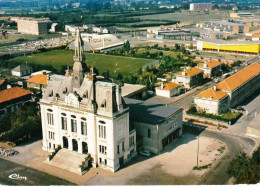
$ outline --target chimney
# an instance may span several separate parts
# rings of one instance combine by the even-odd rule
[[[213,90],[216,91],[217,89],[217,87],[215,86],[213,86]]]
[[[161,82],[161,88],[163,91],[164,86],[163,82],[162,84]]]
[[[122,110],[123,108],[121,96],[121,85],[116,85],[116,98],[118,107],[118,111]]]
[[[207,66],[207,63],[204,63],[203,66],[205,68],[207,68],[208,64]]]
[[[186,76],[186,72],[182,72],[182,76]]]
[[[12,88],[12,87],[9,83],[7,86],[7,89]]]

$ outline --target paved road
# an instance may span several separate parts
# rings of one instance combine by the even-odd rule
[[[39,171],[20,165],[13,162],[8,161],[1,158],[0,159],[0,185],[39,185],[43,186],[50,185],[76,185],[63,179],[61,179],[57,177],[52,176],[43,172]],[[10,179],[9,176],[11,175],[15,178],[15,174],[20,176],[21,178],[19,179]],[[28,178],[25,181],[24,177]]]
[[[221,160],[208,171],[201,179],[198,184],[208,184],[208,185],[212,184],[217,185],[226,184],[230,178],[226,172],[230,162],[235,156],[236,155],[240,153],[240,151],[245,151],[246,153],[250,153],[253,148],[255,144],[254,141],[248,138],[241,137],[215,132],[207,130],[202,131],[202,130],[195,127],[186,127],[185,125],[184,130],[190,133],[200,134],[200,136],[204,136],[209,137],[216,138],[223,142],[228,146],[228,150],[227,151]]]

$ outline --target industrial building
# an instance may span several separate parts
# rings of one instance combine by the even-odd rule
[[[230,13],[230,18],[254,18],[254,14],[249,12],[234,12]]]
[[[25,34],[38,35],[46,35],[48,33],[47,28],[47,24],[49,21],[49,19],[45,18],[36,19],[30,18],[13,18],[10,20],[16,21],[17,23],[18,32]]]
[[[231,34],[236,34],[249,32],[249,30],[250,26],[240,23],[231,22],[229,21],[224,20],[220,21],[205,21],[203,25],[203,28],[209,30],[213,30],[219,32],[223,32]]]
[[[239,41],[241,42],[233,41],[229,41],[213,39],[199,39],[201,40],[197,40],[197,49],[200,51],[204,51],[204,50],[208,51],[225,52],[240,53],[247,54],[251,54],[258,55],[260,52],[260,41]]]
[[[252,94],[258,89],[260,88],[260,63],[253,63],[231,76],[222,81],[215,86],[204,91],[195,96],[194,103],[196,104],[197,110],[218,115],[224,113],[230,108],[236,106],[247,98]]]
[[[183,29],[177,26],[176,27],[166,26],[160,26],[162,27],[152,28],[147,29],[147,38],[165,39],[178,40],[184,40],[184,41],[188,40],[192,41],[193,37],[191,31],[187,29]]]
[[[212,9],[213,5],[212,3],[191,3],[190,6],[190,11],[198,11],[196,12],[203,11],[207,11]]]
[[[115,36],[110,34],[99,35],[95,34],[82,34],[82,39],[84,43],[83,50],[86,51],[97,51],[104,52],[112,50],[116,48],[122,47],[124,42],[119,39]],[[72,42],[68,45],[69,49],[75,50],[74,43],[75,42]]]

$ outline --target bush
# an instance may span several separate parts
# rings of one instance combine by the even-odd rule
[[[37,105],[31,105],[29,106],[23,106],[14,113],[12,113],[12,115],[7,114],[1,118],[0,117],[1,122],[1,130],[5,131],[9,130],[2,138],[1,136],[1,140],[14,142],[17,144],[21,143],[34,138],[40,138],[42,133],[41,128],[41,120],[39,112]],[[5,124],[9,124],[9,128],[5,127],[8,126]],[[7,123],[2,123],[2,120],[6,122]],[[9,121],[6,119],[9,118]]]
[[[226,122],[230,122],[232,123],[236,121],[242,114],[239,112],[235,112],[229,111],[221,115],[219,115],[209,114],[204,111],[197,111],[195,106],[191,106],[189,110],[186,113],[188,114],[197,116],[202,117],[208,118],[221,121]]]

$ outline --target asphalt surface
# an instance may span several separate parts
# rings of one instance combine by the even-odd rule
[[[8,161],[1,158],[0,159],[0,186],[3,185],[18,185],[25,186],[39,185],[43,186],[52,185],[76,185],[63,179],[53,176],[50,175],[43,172],[26,167],[13,162]]]
[[[227,145],[228,149],[225,154],[218,163],[217,163],[202,177],[198,183],[198,184],[217,185],[225,184],[229,181],[230,177],[226,172],[229,165],[232,159],[242,151],[247,152],[245,153],[250,153],[252,149],[253,149],[255,144],[253,140],[247,138],[231,135],[215,132],[207,130],[203,130],[195,127],[189,127],[185,126],[184,129],[187,132],[200,135],[200,136],[204,136],[218,139],[223,142]]]

